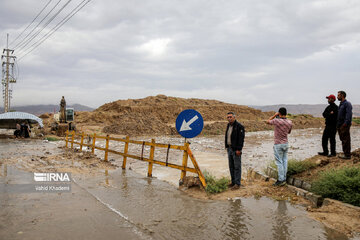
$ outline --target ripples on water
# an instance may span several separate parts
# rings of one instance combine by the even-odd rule
[[[307,217],[304,207],[294,206],[285,201],[276,201],[264,197],[259,199],[247,198],[225,201],[205,201],[192,198],[165,182],[160,181],[154,178],[142,178],[130,171],[115,170],[106,176],[100,176],[93,178],[79,178],[75,181],[90,193],[118,211],[133,224],[136,229],[144,232],[147,237],[155,239],[264,239],[348,239],[343,235],[335,232],[325,227],[320,223]]]

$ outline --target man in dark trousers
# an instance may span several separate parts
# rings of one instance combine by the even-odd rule
[[[232,190],[236,190],[240,188],[241,182],[241,160],[242,150],[244,143],[245,133],[245,129],[235,118],[235,114],[232,112],[228,112],[227,117],[228,123],[225,135],[225,147],[227,150],[228,154],[229,166],[231,178],[231,182],[229,186]]]
[[[323,117],[325,118],[325,127],[322,138],[322,144],[323,152],[318,152],[319,155],[332,157],[336,156],[336,141],[335,139],[337,128],[338,106],[335,103],[336,98],[335,95],[330,95],[326,97],[328,100],[329,106],[327,106],[323,113]],[[329,155],[328,144],[330,138],[330,148],[331,152]]]
[[[339,91],[337,97],[340,102],[339,108],[338,111],[337,126],[338,132],[340,139],[342,142],[343,155],[338,156],[344,159],[351,159],[351,146],[350,129],[352,121],[352,104],[348,101],[346,99],[346,93],[343,91]]]

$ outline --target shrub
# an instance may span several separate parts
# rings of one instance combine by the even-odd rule
[[[353,205],[360,206],[360,167],[346,167],[341,169],[335,170],[334,169],[323,172],[317,180],[312,183],[312,191],[324,197],[330,198],[342,201]]]
[[[205,189],[207,193],[219,193],[224,191],[227,190],[229,181],[230,181],[229,178],[223,177],[219,179],[217,179],[207,171],[204,171],[204,175],[205,179],[207,185]]]
[[[301,173],[312,168],[316,167],[316,163],[309,161],[299,161],[292,159],[291,158],[288,162],[288,166],[287,175],[288,177],[294,175]],[[273,162],[269,165],[275,169],[277,169],[275,162]]]
[[[309,161],[302,161],[290,160],[288,163],[288,167],[287,176],[295,175],[299,173],[301,173],[312,168],[316,167],[316,163]]]
[[[357,124],[360,124],[360,118],[353,118],[352,121],[353,122]]]
[[[54,137],[46,137],[45,139],[49,141],[60,141],[61,139]]]

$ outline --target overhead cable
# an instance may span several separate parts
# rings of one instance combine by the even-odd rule
[[[46,8],[52,1],[53,0],[49,0],[49,1],[43,8],[27,26],[12,42],[9,44],[12,45],[15,41],[16,43],[16,41],[34,22]]]
[[[84,0],[79,4],[65,17],[55,26],[46,34],[37,42],[30,46],[30,48],[28,49],[29,51],[27,52],[19,58],[18,59],[19,62],[22,59],[37,48],[53,34],[63,25],[68,21],[77,13],[86,5],[92,0]],[[31,48],[32,48],[30,51],[29,49]]]

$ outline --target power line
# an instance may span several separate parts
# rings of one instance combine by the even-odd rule
[[[26,36],[12,49],[15,49],[26,40],[27,37],[40,25],[47,17],[57,6],[62,0],[59,0],[55,5],[45,16]]]
[[[38,47],[53,34],[63,25],[68,21],[78,12],[86,5],[92,0],[84,0],[76,6],[69,14],[65,17],[54,27],[37,42],[34,43],[29,49],[32,47],[34,47],[18,59],[19,62],[22,59],[37,48]]]
[[[16,43],[16,41],[34,22],[46,8],[52,1],[53,0],[49,0],[49,1],[43,8],[36,16],[26,28],[9,44],[12,45],[15,41]]]
[[[20,50],[17,51],[21,51],[21,49],[23,49],[36,37],[54,20],[58,15],[72,0],[68,0],[51,18],[45,23],[41,29],[40,29],[34,34],[25,42],[19,46],[19,47]]]

